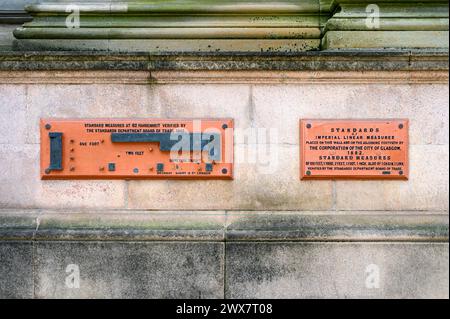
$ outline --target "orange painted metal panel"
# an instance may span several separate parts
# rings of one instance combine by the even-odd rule
[[[233,119],[212,119],[190,120],[162,119],[42,119],[40,123],[41,143],[41,179],[233,179]]]
[[[301,179],[398,179],[407,180],[409,175],[409,121],[405,119],[371,120],[340,120],[302,119],[300,123],[300,138],[301,142],[300,157],[300,173]]]

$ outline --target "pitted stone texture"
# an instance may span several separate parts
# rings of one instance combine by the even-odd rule
[[[250,126],[249,102],[250,104],[250,86],[246,85],[210,85],[206,84],[190,85],[168,85],[158,85],[152,86],[152,91],[150,104],[155,105],[159,105],[161,109],[161,116],[169,118],[231,118],[235,120],[235,127],[240,128],[246,128]]]
[[[247,128],[250,124],[248,107],[250,95],[250,90],[248,86],[242,85],[225,86],[221,85],[156,85],[152,86],[140,85],[108,85],[97,84],[93,85],[41,85],[29,86],[27,100],[28,107],[27,114],[27,130],[26,139],[28,143],[39,143],[38,127],[40,118],[178,118],[234,118],[237,127]]]
[[[39,173],[39,145],[21,145],[17,146],[9,145],[0,145],[0,167],[2,167],[0,174],[0,208],[54,208],[58,209],[69,208],[123,208],[125,204],[125,181],[41,181]]]
[[[26,128],[25,122],[26,110],[26,86],[22,85],[0,85],[0,105],[1,109],[0,116],[0,126],[2,129],[2,134],[0,134],[0,144],[21,144],[25,142]]]
[[[254,112],[254,126],[259,127],[274,127],[279,129],[280,143],[299,144],[298,134],[299,127],[298,119],[370,119],[403,118],[410,120],[410,144],[449,144],[448,129],[449,118],[448,101],[448,85],[413,85],[391,84],[325,84],[285,85],[278,85],[256,86],[253,90]]]
[[[224,211],[154,211],[156,212],[129,210],[106,210],[78,212],[73,211],[44,212],[39,217],[39,227],[35,234],[35,240],[86,240],[95,241],[99,240],[130,241],[179,241],[183,240],[190,241],[221,241],[225,238],[224,231],[226,215]],[[3,218],[0,214],[0,225]],[[6,216],[3,220],[10,221]],[[0,226],[0,237],[2,230]]]
[[[33,268],[32,259],[33,255],[32,251],[33,247],[31,242],[8,242],[0,241],[0,299],[19,299],[24,298],[28,299],[33,297]]]
[[[333,204],[332,181],[311,181],[299,182],[298,146],[278,145],[259,145],[261,151],[270,153],[272,157],[257,157],[257,162],[249,162],[247,157],[249,145],[237,145],[235,151],[235,168],[233,181],[210,180],[206,181],[130,181],[128,189],[129,199],[129,208],[136,209],[196,210],[219,209],[262,210],[329,210]]]
[[[410,176],[408,181],[336,181],[336,209],[341,210],[434,210],[448,211],[449,207],[449,201],[448,197],[449,187],[449,149],[448,145],[414,145],[410,147]]]
[[[448,244],[415,243],[228,243],[227,247],[226,272],[227,279],[226,298],[240,299],[251,298],[262,298],[266,299],[277,298],[448,298],[449,264]]]
[[[149,87],[142,85],[129,85],[115,84],[107,85],[98,84],[94,85],[34,85],[28,87],[27,104],[27,143],[39,143],[39,118],[114,118],[159,117],[160,111],[157,105],[148,104]]]
[[[79,242],[61,243],[43,242],[36,245],[36,297],[41,298],[145,298],[172,299],[223,298],[223,243],[161,243]],[[76,265],[80,272],[80,289],[67,288],[66,278],[70,273],[66,273],[67,265]]]
[[[276,240],[289,241],[331,241],[335,242],[344,241],[363,241],[367,242],[376,241],[448,241],[448,228],[449,220],[446,212],[383,211],[319,212],[302,212],[283,211],[257,212],[243,211],[241,212],[227,212],[226,220],[227,224],[225,233],[227,241],[272,241]]]

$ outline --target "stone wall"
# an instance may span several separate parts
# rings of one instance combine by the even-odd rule
[[[5,182],[1,184],[2,206],[6,208],[94,209],[205,210],[295,210],[344,211],[353,210],[448,211],[448,106],[448,86],[444,84],[357,84],[308,83],[300,84],[170,84],[139,85],[127,84],[36,84],[2,85],[1,93],[3,133],[1,137],[4,166],[9,168],[2,177]],[[208,118],[234,118],[237,131],[252,128],[274,128],[278,133],[278,140],[268,141],[267,149],[272,157],[263,157],[255,164],[245,162],[249,146],[237,136],[235,174],[235,182],[223,181],[41,181],[39,177],[39,145],[38,122],[40,118],[128,118],[132,117],[163,118]],[[411,173],[409,181],[299,181],[299,155],[298,120],[302,118],[409,118],[411,122],[410,135],[410,157]]]
[[[440,52],[418,53],[409,52],[398,54],[305,54],[296,56],[242,57],[236,60],[229,57],[169,57],[80,55],[60,56],[4,54],[0,62],[0,168],[0,296],[36,298],[78,297],[99,298],[297,298],[301,297],[342,298],[360,297],[381,298],[448,298],[448,232],[449,158],[448,61]],[[278,133],[269,140],[260,140],[256,146],[236,136],[234,181],[179,181],[157,180],[133,181],[40,181],[38,120],[43,117],[72,118],[180,118],[227,117],[235,119],[236,133],[253,128],[273,129]],[[367,119],[406,118],[410,119],[410,179],[406,181],[299,181],[299,122],[301,118]],[[80,266],[80,289],[66,286],[67,267],[73,264]],[[245,154],[256,148],[269,150],[272,157],[262,157],[255,163],[248,163]],[[366,284],[375,266],[381,280],[378,288]],[[276,69],[266,64],[275,61]]]

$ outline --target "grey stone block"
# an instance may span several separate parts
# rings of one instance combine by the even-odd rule
[[[187,298],[223,298],[223,245],[219,243],[154,243],[86,242],[70,242],[64,243],[52,242],[38,242],[36,250],[36,297],[41,298]],[[79,288],[70,288],[74,281],[70,281],[66,286],[66,277],[77,274],[71,270],[69,265],[77,265],[80,275]]]
[[[0,172],[0,208],[15,208],[19,207],[32,208],[56,208],[61,209],[94,207],[103,209],[106,208],[122,208],[125,204],[125,181],[119,181],[44,181],[40,180],[39,171],[39,145],[13,145],[0,143],[0,166],[2,169]]]
[[[33,240],[37,229],[39,212],[35,211],[27,211],[5,210],[0,210],[0,245],[4,240],[5,242],[12,241],[16,241]]]
[[[10,242],[0,241],[0,299],[8,299],[33,298],[33,287],[32,246],[32,242]]]
[[[325,50],[330,49],[351,49],[355,48],[366,49],[370,48],[374,49],[395,48],[448,48],[449,44],[448,39],[449,35],[448,31],[373,31],[369,31],[331,31],[327,32],[322,40],[322,46]]]
[[[21,85],[14,86],[8,85],[0,85],[0,104],[1,108],[0,117],[0,126],[2,129],[2,134],[0,134],[0,144],[4,144],[8,143],[13,144],[21,144],[25,142],[26,128],[25,124],[26,112],[26,87]],[[0,29],[0,45],[2,44],[1,33]]]
[[[149,104],[148,97],[151,91],[147,86],[135,86],[120,84],[93,84],[89,85],[38,85],[28,87],[27,96],[27,102],[26,125],[27,134],[25,134],[27,143],[39,143],[39,118],[97,118],[158,117],[160,113],[159,108]]]
[[[418,214],[410,212],[373,212],[369,214],[362,211],[355,211],[348,214],[334,214],[330,212],[247,212],[227,212],[227,228],[225,233],[227,241],[314,241],[318,242],[329,241],[337,242],[342,241],[364,242],[377,241],[406,241],[437,242],[448,241],[449,227],[448,213],[426,213],[422,212]]]
[[[184,181],[130,181],[128,185],[128,208],[134,209],[169,210],[319,210],[328,210],[332,208],[333,202],[333,186],[332,181],[299,181],[298,146],[272,144],[267,150],[272,151],[273,158],[260,160],[256,163],[246,162],[245,157],[250,149],[245,145],[236,145],[235,150],[234,181],[217,180],[199,181],[194,180]]]
[[[279,130],[279,143],[299,144],[298,133],[298,119],[318,118],[327,119],[367,119],[406,118],[410,120],[410,143],[415,145],[444,144],[449,144],[448,131],[448,85],[413,85],[397,84],[399,85],[370,83],[350,84],[343,83],[338,85],[334,84],[273,85],[255,86],[253,90],[254,112],[254,125],[258,127],[273,127]]]
[[[449,294],[449,252],[447,243],[383,243],[227,243],[226,272],[226,298],[448,298]],[[377,289],[375,277],[379,279]]]
[[[449,168],[448,164],[449,152],[449,145],[410,145],[410,175],[408,181],[384,181],[384,182],[369,180],[363,181],[349,181],[342,180],[336,182],[336,209],[341,210],[407,210],[424,211],[429,210],[444,211],[448,211],[449,205],[448,195],[449,189]]]
[[[2,15],[0,12],[0,50],[9,50],[12,46],[14,40],[13,31],[17,25],[6,25],[2,24],[2,20],[6,19],[5,18],[5,14]]]

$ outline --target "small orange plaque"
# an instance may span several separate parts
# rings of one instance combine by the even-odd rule
[[[233,179],[233,119],[205,120],[141,119],[132,120],[108,119],[71,120],[43,119],[41,123],[41,179],[154,179]]]
[[[408,165],[408,138],[409,124],[408,120],[300,120],[301,156],[301,179],[336,179],[340,178],[373,179],[408,179],[409,170]]]

